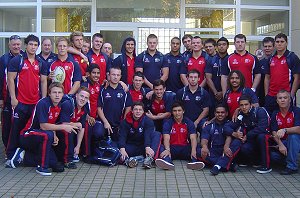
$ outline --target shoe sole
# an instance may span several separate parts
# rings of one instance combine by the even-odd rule
[[[19,152],[20,148],[17,148],[10,162],[11,167],[13,168],[17,168],[17,166],[15,166],[14,162],[13,162]]]
[[[264,174],[269,173],[273,170],[271,169],[264,171],[259,170],[255,171],[260,174]]]
[[[36,171],[37,173],[43,176],[51,176],[53,174],[51,172],[47,173],[38,171],[37,169]]]
[[[186,165],[188,169],[195,170],[202,170],[205,166],[206,165],[202,162],[195,162],[191,163],[187,163],[187,165]]]
[[[71,162],[77,163],[81,160],[74,160]]]
[[[161,159],[156,159],[155,162],[156,166],[162,169],[167,170],[175,170],[175,166],[172,164]]]

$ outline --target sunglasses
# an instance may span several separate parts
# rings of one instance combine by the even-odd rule
[[[13,40],[17,40],[17,39],[21,40],[21,37],[17,35],[13,35],[8,39]]]

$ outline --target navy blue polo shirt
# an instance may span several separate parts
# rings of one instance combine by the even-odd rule
[[[176,95],[177,100],[183,102],[185,110],[185,116],[194,121],[197,119],[202,112],[203,110],[203,108],[209,107],[209,97],[208,92],[201,87],[199,86],[196,92],[194,93],[191,92],[188,86],[186,86],[178,91]]]
[[[226,137],[225,133],[224,132],[224,126],[227,121],[220,123],[214,122],[204,127],[201,134],[201,138],[204,139],[208,140],[209,144],[207,145],[212,148],[215,147],[223,147],[225,143]]]
[[[50,54],[47,58],[48,59],[44,59],[43,55],[42,57],[42,52],[40,52],[37,56],[43,61],[49,64],[56,60],[57,60],[57,54],[56,54],[52,52]]]
[[[168,78],[166,82],[166,88],[168,91],[172,91],[176,93],[179,89],[183,88],[184,86],[180,78],[180,71],[182,67],[185,67],[184,58],[182,54],[175,56],[171,53],[169,53],[164,56],[164,58],[163,65],[167,65],[169,68],[169,74]]]
[[[221,58],[218,53],[215,56],[211,57],[210,57],[209,61],[207,61],[208,64],[206,65],[205,70],[204,72],[207,73],[212,74],[212,80],[217,91],[222,91],[221,83],[221,79],[222,71],[223,70],[228,67],[228,57],[229,55],[224,56],[226,57]]]
[[[84,108],[83,106],[79,112],[78,109],[71,100],[67,100],[63,102],[61,106],[60,123],[64,123],[65,122],[67,123],[72,122],[74,123],[79,122],[82,124],[82,128],[84,128],[85,127],[86,117],[89,111],[87,107],[87,104]],[[74,103],[76,99],[74,97]]]
[[[160,79],[161,75],[161,69],[169,66],[163,64],[163,55],[161,52],[157,51],[155,52],[154,56],[151,56],[148,52],[148,50],[146,50],[140,54],[136,57],[135,66],[135,68],[143,68],[143,72],[145,76],[150,83],[153,83],[154,81],[155,80]]]
[[[103,88],[100,90],[100,94],[98,100],[98,107],[101,107],[106,118],[112,127],[116,127],[120,125],[121,120],[125,109],[126,107],[130,107],[132,104],[132,100],[130,94],[125,92],[123,88],[119,83],[118,85],[115,89],[110,86],[106,87],[108,88]]]

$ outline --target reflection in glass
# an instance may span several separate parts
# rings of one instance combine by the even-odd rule
[[[241,4],[244,5],[255,5],[272,6],[289,6],[289,0],[262,0],[264,1],[260,0],[241,0]]]

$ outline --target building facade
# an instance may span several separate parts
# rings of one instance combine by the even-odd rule
[[[113,44],[114,52],[119,53],[122,42],[126,37],[131,36],[135,37],[138,42],[137,51],[140,52],[146,48],[146,38],[148,34],[153,33],[159,36],[159,44],[158,48],[161,52],[166,53],[170,50],[169,47],[170,39],[175,36],[181,37],[186,33],[200,36],[203,38],[218,38],[225,35],[232,43],[235,34],[242,33],[246,35],[248,40],[248,50],[252,52],[261,47],[261,40],[266,36],[275,36],[277,33],[282,32],[288,35],[290,39],[298,39],[300,34],[299,22],[291,19],[297,17],[297,7],[300,3],[296,0],[176,0],[74,0],[0,0],[0,54],[4,53],[7,49],[8,38],[13,34],[17,34],[24,38],[31,33],[36,35],[41,38],[48,37],[54,39],[58,36],[69,36],[70,32],[76,30],[83,31],[85,36],[89,37],[94,33],[100,31],[104,36],[105,42],[109,42]],[[291,49],[300,52],[299,46],[294,46],[289,41]],[[233,46],[229,49],[233,52]]]

